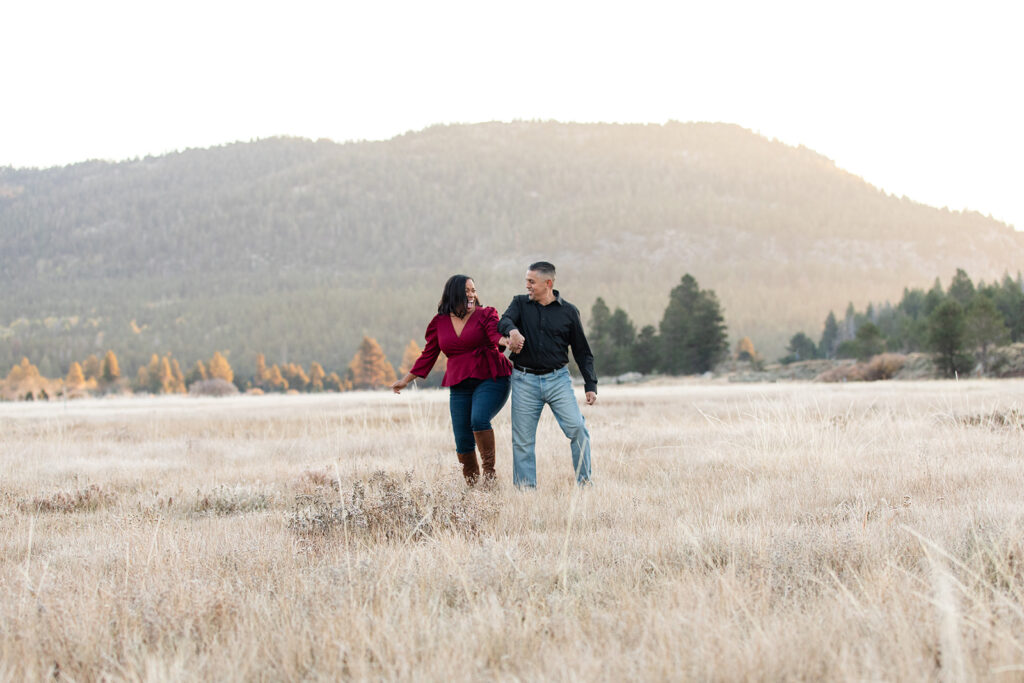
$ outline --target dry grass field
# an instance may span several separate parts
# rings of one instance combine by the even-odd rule
[[[573,486],[568,444],[547,412],[540,426],[537,492],[519,492],[511,488],[508,409],[497,418],[500,482],[467,492],[458,474],[443,392],[363,393],[317,396],[87,400],[61,404],[0,404],[0,680],[11,680],[565,680],[1023,680],[1024,657],[1024,381],[766,385],[681,384],[604,388],[598,405],[584,409],[594,442],[594,487]]]

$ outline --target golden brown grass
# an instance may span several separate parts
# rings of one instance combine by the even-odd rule
[[[568,445],[547,413],[540,429],[537,492],[511,489],[507,409],[497,420],[500,483],[493,489],[464,490],[453,454],[444,393],[110,400],[0,406],[0,680],[322,680],[353,679],[478,680],[764,679],[1009,680],[1024,678],[1024,381],[849,385],[675,385],[604,388],[598,406],[585,409],[594,442],[595,486],[582,492],[573,485]]]

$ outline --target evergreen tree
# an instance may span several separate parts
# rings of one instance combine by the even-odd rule
[[[108,350],[103,359],[101,366],[101,376],[103,381],[110,385],[120,379],[121,373],[116,355],[112,350]]]
[[[337,373],[332,371],[324,380],[324,388],[328,391],[335,391],[339,392],[347,390],[350,388],[346,386],[344,381]]]
[[[1002,315],[1010,336],[1010,340],[1014,342],[1024,341],[1024,294],[1020,282],[1006,274],[999,286],[993,288],[992,297],[995,304]]]
[[[281,373],[283,377],[287,382],[289,388],[298,391],[304,391],[309,383],[309,379],[302,367],[296,363],[287,363],[281,369]]]
[[[218,351],[216,351],[208,364],[208,374],[211,379],[221,379],[232,383],[234,379],[234,373],[227,359]]]
[[[201,360],[197,360],[196,362],[185,378],[186,386],[190,386],[197,381],[202,381],[208,379],[209,377],[206,367]]]
[[[857,359],[861,361],[865,361],[870,358],[881,353],[885,350],[885,340],[879,328],[873,323],[869,322],[865,322],[857,331],[855,339],[855,354]]]
[[[973,300],[975,293],[975,288],[971,280],[967,274],[963,269],[958,268],[950,284],[948,292],[948,296],[957,301],[964,310],[968,308]]]
[[[595,370],[599,376],[612,376],[620,374],[619,361],[609,334],[609,326],[611,318],[611,312],[602,297],[598,297],[595,301],[591,310],[587,340],[594,357]]]
[[[974,360],[966,351],[965,314],[961,305],[955,299],[951,298],[942,302],[929,317],[929,347],[936,353],[935,362],[943,374],[949,377],[968,372],[974,366]]]
[[[656,369],[660,353],[660,340],[653,325],[646,325],[640,330],[634,350],[634,369],[643,374],[649,374]]]
[[[369,389],[390,386],[396,379],[393,367],[387,360],[385,354],[376,340],[365,335],[362,342],[349,365],[353,387],[359,389]]]
[[[787,347],[788,355],[779,360],[785,364],[813,359],[817,356],[817,348],[812,339],[802,332],[799,332],[792,336]],[[832,317],[833,323],[835,322],[833,315]]]
[[[86,380],[100,380],[102,372],[101,361],[95,354],[91,354],[84,362],[82,367],[84,376]]]
[[[833,358],[839,341],[839,329],[836,317],[833,311],[830,311],[824,323],[824,327],[818,348],[819,355],[824,358]]]
[[[938,307],[942,303],[946,300],[946,296],[939,279],[937,277],[932,287],[926,294],[922,313],[925,317],[929,317]]]
[[[661,321],[660,334],[662,345],[662,369],[669,374],[683,374],[702,373],[710,370],[728,354],[728,345],[724,321],[718,301],[713,291],[700,289],[695,279],[687,273],[670,294],[669,303]]]
[[[966,344],[968,348],[976,350],[982,373],[986,373],[991,366],[991,354],[993,349],[1008,342],[1010,337],[1002,315],[990,297],[978,294],[974,299],[966,312],[965,329]]]

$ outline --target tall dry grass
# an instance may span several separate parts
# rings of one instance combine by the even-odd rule
[[[603,389],[598,406],[585,409],[594,444],[595,486],[582,491],[573,486],[568,444],[547,413],[540,426],[537,492],[511,489],[507,411],[497,419],[500,483],[494,488],[465,491],[454,459],[444,393],[87,401],[58,405],[0,404],[0,679],[135,680],[539,679],[576,680],[664,679],[1011,680],[1024,678],[1024,382],[1006,381],[853,385],[674,385]]]

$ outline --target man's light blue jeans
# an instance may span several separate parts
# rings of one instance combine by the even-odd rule
[[[544,405],[549,405],[562,431],[571,442],[572,461],[577,481],[581,485],[589,482],[591,477],[590,437],[574,393],[568,369],[564,367],[547,375],[535,375],[514,369],[511,382],[511,424],[513,443],[513,484],[522,488],[536,488],[536,459],[535,450],[537,425]]]

